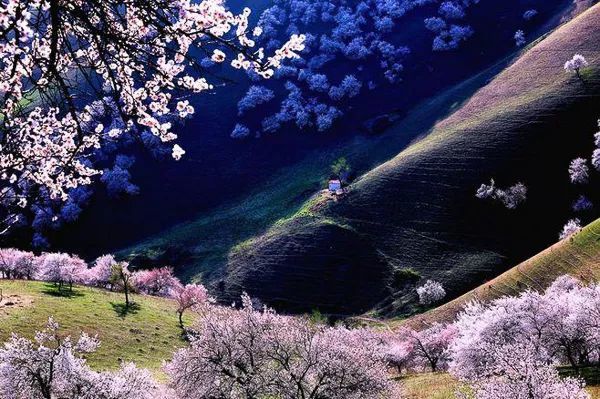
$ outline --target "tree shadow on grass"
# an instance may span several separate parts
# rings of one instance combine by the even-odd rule
[[[58,287],[52,284],[46,284],[41,291],[44,294],[56,297],[67,298],[73,298],[80,297],[84,296],[84,293],[77,290],[71,290],[67,287],[63,287],[60,291]]]
[[[113,308],[113,309],[118,316],[122,318],[126,317],[129,314],[136,314],[141,308],[139,304],[134,302],[130,303],[131,304],[127,307],[125,303],[120,303],[110,302],[110,303]]]

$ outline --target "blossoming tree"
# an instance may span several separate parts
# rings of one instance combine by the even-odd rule
[[[259,397],[296,398],[325,398],[338,399],[399,397],[395,391],[398,387],[390,381],[384,366],[384,354],[382,340],[367,330],[350,330],[340,327],[330,328],[314,325],[308,319],[281,316],[269,309],[255,310],[249,297],[243,296],[243,309],[216,306],[201,314],[189,347],[176,352],[172,362],[167,365],[167,370],[175,390],[180,397],[207,398],[255,398]]]
[[[284,59],[296,57],[303,48],[303,35],[294,35],[269,57],[262,48],[252,49],[261,29],[249,29],[249,8],[237,16],[228,10],[222,0],[6,0],[0,6],[0,201],[4,209],[2,231],[21,220],[23,211],[40,197],[66,201],[70,190],[81,185],[88,185],[101,171],[94,165],[92,156],[95,151],[126,136],[139,139],[145,132],[168,144],[178,139],[173,130],[174,122],[195,113],[186,97],[213,89],[195,58],[197,53],[208,53],[216,63],[231,59],[231,67],[253,71],[264,78],[269,78]],[[185,152],[177,143],[172,146],[172,157],[179,160]]]

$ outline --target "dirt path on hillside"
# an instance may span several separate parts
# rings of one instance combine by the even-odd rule
[[[0,302],[0,317],[5,316],[15,309],[30,307],[33,303],[33,298],[29,296],[25,296],[16,294],[7,295],[5,294]]]

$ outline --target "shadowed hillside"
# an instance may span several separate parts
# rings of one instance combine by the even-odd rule
[[[415,273],[405,271],[408,267],[423,279],[433,278],[442,282],[451,296],[457,296],[551,244],[568,215],[575,192],[568,182],[567,167],[572,158],[591,153],[598,109],[598,66],[600,62],[600,6],[596,5],[534,46],[451,116],[438,123],[429,134],[392,159],[361,177],[350,188],[350,194],[338,201],[322,196],[314,198],[295,216],[274,226],[266,234],[231,252],[226,276],[220,286],[222,298],[235,298],[242,289],[272,305],[294,311],[314,309],[336,313],[361,313],[375,306],[384,315],[413,312]],[[503,187],[521,180],[529,189],[527,203],[516,210],[507,210],[498,205],[476,199],[474,194],[478,186],[492,177]],[[594,67],[585,71],[583,81],[564,72],[562,64],[576,52],[583,54]]]
[[[442,322],[452,321],[457,313],[461,311],[465,304],[472,300],[489,301],[508,295],[515,295],[527,289],[542,290],[546,288],[559,276],[569,274],[585,282],[596,281],[600,280],[600,219],[587,226],[580,232],[570,238],[561,241],[488,282],[450,302],[423,314],[412,317],[405,322],[417,328],[437,321]]]

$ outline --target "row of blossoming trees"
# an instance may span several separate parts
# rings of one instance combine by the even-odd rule
[[[0,277],[11,279],[34,279],[53,283],[60,292],[67,287],[71,292],[74,284],[80,284],[123,292],[125,296],[125,303],[127,308],[131,304],[129,294],[133,292],[176,299],[179,305],[178,311],[180,324],[184,325],[182,319],[183,312],[197,304],[212,301],[204,286],[195,284],[183,285],[173,273],[173,269],[169,267],[158,268],[147,270],[131,271],[127,262],[119,262],[111,255],[105,255],[96,259],[90,267],[79,257],[63,253],[44,253],[38,256],[31,252],[10,248],[0,249]]]
[[[216,305],[201,285],[181,285],[168,268],[129,273],[126,264],[117,262],[110,256],[99,257],[90,268],[79,258],[63,254],[44,254],[38,257],[28,252],[7,249],[0,251],[0,269],[5,277],[33,278],[40,277],[64,286],[79,282],[113,290],[125,290],[120,273],[127,273],[131,289],[150,295],[172,296],[179,302],[179,316],[191,307],[198,315],[196,324],[188,330],[189,346],[176,352],[164,369],[169,377],[168,384],[159,384],[145,371],[125,362],[117,372],[97,372],[88,367],[83,355],[99,346],[98,338],[82,335],[77,341],[62,337],[55,322],[51,319],[46,329],[36,334],[35,342],[15,335],[0,350],[0,398],[276,398],[401,398],[400,384],[393,378],[408,372],[447,371],[466,384],[456,394],[458,398],[485,399],[549,399],[553,398],[584,399],[588,397],[579,378],[561,378],[556,367],[564,364],[577,372],[583,367],[600,367],[600,284],[585,285],[572,277],[562,276],[543,292],[528,291],[516,297],[505,297],[487,304],[475,302],[469,304],[453,323],[428,325],[420,330],[405,328],[396,331],[321,325],[307,318],[279,315],[267,307],[257,308],[247,295],[242,296],[241,307]]]

